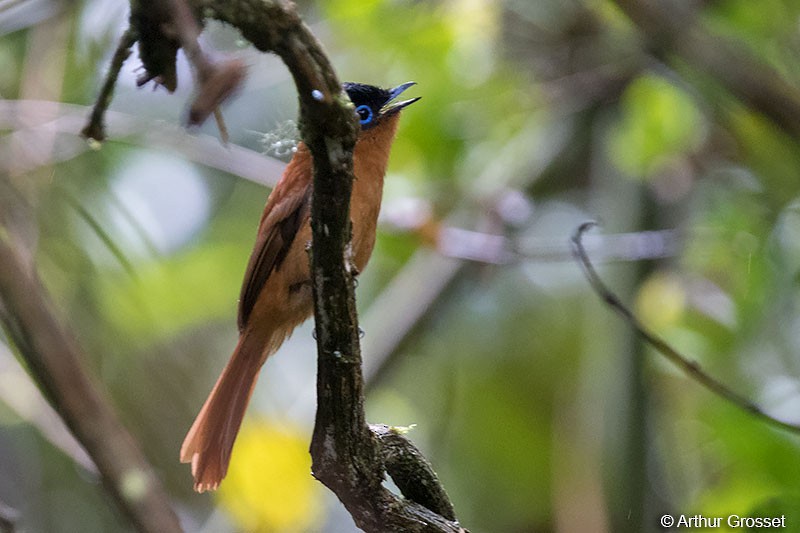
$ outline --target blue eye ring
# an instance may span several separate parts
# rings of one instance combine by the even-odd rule
[[[369,106],[364,104],[357,107],[356,109],[356,113],[359,117],[359,121],[361,125],[367,124],[371,122],[373,118],[373,111]]]

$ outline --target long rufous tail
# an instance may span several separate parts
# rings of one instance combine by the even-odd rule
[[[262,353],[254,353],[245,345],[247,337],[243,336],[186,436],[180,450],[180,461],[186,463],[191,463],[191,468],[194,479],[194,489],[199,492],[217,489],[227,472],[233,446],[264,360]]]

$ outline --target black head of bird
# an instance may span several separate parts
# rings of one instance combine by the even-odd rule
[[[407,89],[417,83],[411,81],[390,89],[385,89],[365,84],[350,82],[343,83],[343,87],[355,107],[355,111],[358,116],[362,130],[368,130],[380,124],[382,120],[395,114],[404,108],[420,99],[420,97],[395,102],[396,98]]]

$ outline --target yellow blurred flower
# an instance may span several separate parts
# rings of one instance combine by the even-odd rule
[[[310,474],[311,460],[308,450],[309,436],[295,428],[258,419],[247,419],[243,425],[237,440],[227,475],[217,496],[220,504],[227,510],[244,532],[296,532],[314,530],[321,517],[321,486]]]

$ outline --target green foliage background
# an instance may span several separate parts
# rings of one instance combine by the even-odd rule
[[[389,86],[413,79],[421,102],[405,110],[387,178],[385,205],[390,214],[413,200],[446,226],[504,236],[524,255],[502,265],[465,261],[371,382],[367,405],[369,421],[415,427],[411,434],[437,469],[464,525],[474,532],[655,531],[662,514],[787,516],[787,531],[800,531],[800,440],[771,428],[713,396],[659,359],[591,293],[568,252],[568,237],[583,220],[600,219],[603,234],[674,229],[679,245],[664,258],[599,263],[600,271],[652,328],[724,382],[784,420],[800,421],[800,290],[800,153],[798,141],[733,97],[708,73],[694,70],[677,58],[652,56],[624,15],[609,1],[446,0],[430,2],[333,0],[300,4],[305,17],[330,54],[341,78]],[[62,120],[49,136],[24,124],[5,106],[0,111],[0,177],[18,191],[26,214],[23,224],[38,272],[85,351],[88,363],[166,483],[188,531],[354,531],[354,525],[333,496],[312,481],[304,458],[313,423],[315,351],[308,324],[266,365],[250,411],[240,462],[218,496],[192,494],[188,467],[177,463],[179,443],[235,343],[235,299],[268,189],[200,161],[180,138],[216,134],[211,124],[194,133],[175,133],[191,91],[191,71],[181,62],[177,94],[135,89],[135,56],[127,61],[111,110],[118,113],[102,151],[91,151],[77,138],[127,14],[125,3],[99,0],[66,3],[43,0],[0,9],[0,104],[29,100],[62,102],[49,119]],[[114,531],[128,528],[96,480],[49,440],[30,414],[42,409],[13,363],[13,348],[8,341],[0,351],[0,500],[17,509],[25,531]],[[716,35],[727,36],[800,87],[800,4],[788,0],[699,2],[694,19]],[[203,45],[241,56],[250,65],[247,86],[224,111],[233,144],[261,152],[260,136],[296,117],[294,89],[281,62],[246,47],[231,29],[210,23]],[[368,347],[400,328],[404,317],[373,313],[384,291],[420,260],[427,266],[410,282],[424,292],[443,264],[422,232],[403,231],[387,219],[370,266],[360,279],[358,297]],[[45,154],[37,160],[27,152],[38,146]]]

